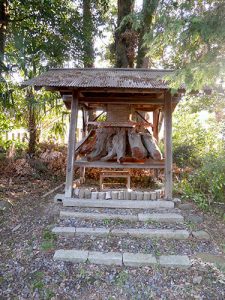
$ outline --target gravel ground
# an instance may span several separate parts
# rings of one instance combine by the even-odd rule
[[[38,180],[30,179],[25,181],[17,180],[10,182],[6,179],[0,179],[0,197],[10,201],[13,205],[11,209],[0,214],[0,299],[20,299],[55,299],[59,300],[90,299],[172,299],[225,299],[225,274],[223,270],[213,265],[204,263],[197,259],[193,259],[193,266],[187,270],[168,269],[159,267],[151,268],[134,268],[98,266],[87,264],[73,264],[52,261],[54,250],[72,243],[75,248],[84,247],[98,247],[104,247],[111,250],[122,248],[132,250],[134,252],[142,250],[148,253],[152,251],[157,255],[176,252],[191,254],[199,252],[222,253],[225,233],[225,225],[221,220],[209,213],[204,216],[204,224],[188,224],[187,226],[204,228],[212,235],[212,242],[198,242],[194,240],[186,241],[157,241],[116,238],[111,238],[105,242],[100,238],[94,239],[87,238],[67,240],[60,238],[56,240],[50,229],[58,222],[60,206],[52,202],[53,195],[45,200],[41,196],[59,183],[46,180]],[[199,213],[195,208],[194,212]]]
[[[97,237],[79,236],[75,238],[66,238],[62,237],[58,238],[57,249],[80,249],[94,251],[100,251],[107,252],[111,251],[118,252],[131,252],[135,253],[139,252],[146,253],[151,253],[156,255],[185,254],[190,255],[194,255],[200,252],[205,252],[215,254],[221,254],[220,250],[215,243],[207,241],[200,241],[202,242],[191,240],[180,241],[178,240],[166,240],[146,239],[142,239],[127,237],[122,238],[110,236],[104,237]]]
[[[91,220],[85,219],[87,220],[79,219],[62,219],[56,224],[54,225],[59,226],[63,226],[84,227],[102,227],[111,229],[115,228],[119,229],[128,228],[145,228],[145,229],[149,228],[174,229],[186,229],[186,225],[181,223],[176,224],[172,224],[158,223],[153,221],[141,222],[133,222],[121,220],[111,220],[107,219],[101,220]]]

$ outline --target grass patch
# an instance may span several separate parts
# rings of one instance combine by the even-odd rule
[[[57,236],[48,229],[45,229],[43,232],[42,238],[41,249],[44,251],[48,251],[53,250],[55,249],[56,239],[57,241]]]
[[[32,288],[34,292],[35,289],[39,289],[37,290],[39,291],[43,290],[44,286],[44,280],[43,282],[44,273],[39,271],[38,271],[34,274],[34,278],[32,284]]]
[[[121,271],[116,277],[115,281],[116,285],[117,285],[121,288],[125,285],[128,280],[129,276],[128,272],[124,271]]]
[[[105,226],[110,225],[111,221],[110,219],[106,218],[104,220],[103,218],[103,223]]]
[[[196,224],[190,221],[188,221],[184,223],[187,227],[189,230],[195,230],[196,228]]]

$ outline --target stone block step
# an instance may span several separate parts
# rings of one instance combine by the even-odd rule
[[[63,206],[70,207],[85,207],[106,208],[115,208],[136,209],[147,209],[168,208],[174,208],[174,202],[170,201],[162,200],[157,200],[155,201],[151,200],[147,201],[143,200],[138,201],[138,200],[134,201],[130,200],[100,200],[78,199],[66,198],[64,199],[63,200]]]
[[[179,268],[183,268],[181,269],[187,268],[191,266],[191,262],[188,256],[184,255],[171,255],[165,256],[167,255],[156,257],[150,254],[138,253],[129,253],[109,252],[105,253],[96,251],[70,250],[65,250],[61,249],[56,251],[53,258],[56,261],[62,261],[76,263],[82,263],[89,262],[93,264],[127,266],[132,267],[151,266],[158,265],[164,267]]]
[[[115,220],[119,219],[119,220],[135,222],[135,221],[146,222],[148,221],[168,223],[181,223],[185,220],[181,214],[173,213],[153,213],[149,214],[145,213],[145,214],[141,213],[135,214],[123,214],[101,213],[90,213],[80,212],[64,211],[60,211],[60,218],[64,219],[65,218],[69,218],[74,219],[78,218],[81,219],[102,220],[107,219],[111,220]]]
[[[52,231],[53,233],[65,236],[85,235],[98,236],[106,236],[109,234],[115,236],[119,236],[123,237],[124,236],[128,236],[140,238],[148,238],[165,239],[184,240],[189,238],[189,232],[186,230],[159,229],[148,229],[136,228],[118,229],[114,229],[110,230],[109,228],[98,228],[78,227],[55,227]]]

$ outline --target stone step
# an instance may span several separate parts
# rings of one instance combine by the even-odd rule
[[[115,208],[136,209],[145,209],[166,208],[174,208],[174,202],[170,201],[162,200],[157,200],[155,201],[151,200],[147,201],[143,200],[140,201],[136,200],[137,201],[129,200],[100,200],[78,199],[66,198],[64,199],[63,200],[63,206],[70,207],[86,207],[107,208]]]
[[[109,235],[123,237],[132,236],[130,237],[145,238],[166,239],[183,240],[188,239],[190,234],[187,230],[159,229],[147,229],[137,228],[117,229],[101,228],[78,227],[55,227],[52,231],[53,233],[65,236],[86,235],[95,236],[99,236],[103,237]]]
[[[60,211],[60,218],[63,219],[67,218],[74,219],[78,218],[81,219],[102,220],[106,219],[113,220],[119,220],[135,222],[136,221],[144,222],[151,221],[155,222],[172,223],[181,223],[185,220],[181,214],[173,213],[154,213],[150,214],[146,213],[130,214],[123,214],[101,213],[88,213],[82,212],[64,211]]]
[[[150,254],[138,253],[129,253],[109,252],[105,253],[96,251],[71,250],[62,250],[56,250],[53,259],[56,261],[61,261],[77,263],[84,263],[88,262],[92,264],[110,265],[114,265],[123,266],[121,265],[132,267],[151,266],[158,265],[163,267],[180,268],[185,269],[183,268],[188,268],[191,266],[191,262],[188,256],[184,255],[165,255],[156,257]]]

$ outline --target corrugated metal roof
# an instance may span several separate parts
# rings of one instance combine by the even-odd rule
[[[164,70],[142,69],[122,69],[110,68],[106,69],[90,68],[76,68],[74,69],[52,69],[35,78],[26,81],[22,83],[22,86],[47,87],[58,87],[60,90],[60,87],[83,88],[133,88],[156,89],[167,89],[168,87],[165,81],[164,77],[173,73],[173,70]]]

